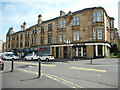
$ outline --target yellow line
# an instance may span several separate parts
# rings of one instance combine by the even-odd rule
[[[45,74],[40,74],[43,75],[49,78],[64,84],[72,88],[84,88],[81,86],[79,86],[75,84],[64,79],[62,79],[56,76],[44,73]],[[32,71],[30,71],[22,69],[18,69],[18,70],[29,73],[36,74],[37,75],[39,73]]]
[[[107,70],[103,70],[97,69],[86,68],[74,67],[70,67],[70,69],[83,70],[90,71],[103,72],[107,72]]]
[[[20,62],[13,62],[16,63],[24,64],[31,65],[37,65],[39,64],[32,63]],[[51,67],[55,67],[57,65],[49,65],[41,64],[41,66],[46,66]],[[6,62],[11,62],[9,61],[3,61]]]

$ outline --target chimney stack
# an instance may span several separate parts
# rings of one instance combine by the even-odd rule
[[[10,35],[14,33],[13,28],[14,27],[10,27],[8,31],[7,35]]]
[[[64,16],[65,15],[67,14],[65,12],[61,10],[60,13],[60,17]]]
[[[27,29],[26,28],[26,22],[24,22],[22,28],[23,26],[23,30]]]
[[[41,24],[42,22],[42,18],[41,20],[42,15],[40,15],[42,14],[38,15],[38,24]]]
[[[21,32],[23,29],[23,25],[21,25]]]

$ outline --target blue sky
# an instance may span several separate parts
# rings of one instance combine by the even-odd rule
[[[91,7],[95,7],[100,6],[104,7],[110,17],[114,17],[115,19],[115,27],[119,28],[118,27],[118,4],[119,0],[32,0],[4,0],[0,2],[0,13],[3,13],[1,14],[0,15],[0,21],[2,21],[2,23],[0,23],[0,39],[4,41],[5,43],[6,38],[6,34],[8,30],[11,26],[13,27],[15,32],[20,30],[20,27],[24,21],[28,24],[26,26],[27,28],[33,25],[37,24],[38,15],[41,14],[42,14],[42,18],[43,20],[47,20],[51,19],[55,17],[58,17],[59,15],[60,10],[62,10],[66,12],[67,13],[71,10],[72,12],[80,10],[86,8]]]

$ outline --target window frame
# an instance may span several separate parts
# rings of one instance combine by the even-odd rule
[[[98,28],[98,38],[99,40],[102,39],[102,28]]]
[[[40,43],[43,44],[44,44],[44,36],[41,36],[41,37],[40,41],[41,39]]]
[[[52,23],[51,23],[49,24],[48,25],[48,31],[52,31]]]
[[[42,33],[46,32],[44,30],[44,26],[41,26],[41,33]]]
[[[48,43],[52,43],[52,37],[53,39],[52,35],[48,35]]]
[[[80,31],[73,31],[73,41],[79,41],[80,39]]]
[[[95,41],[96,37],[96,29],[93,29],[93,38]]]
[[[63,33],[61,31],[59,34],[59,42],[63,42]]]
[[[73,18],[73,26],[77,26],[80,25],[80,18],[81,17],[77,16]]]

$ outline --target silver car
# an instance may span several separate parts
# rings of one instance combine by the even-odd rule
[[[0,59],[0,71],[3,70],[4,70],[4,63],[2,59]]]

